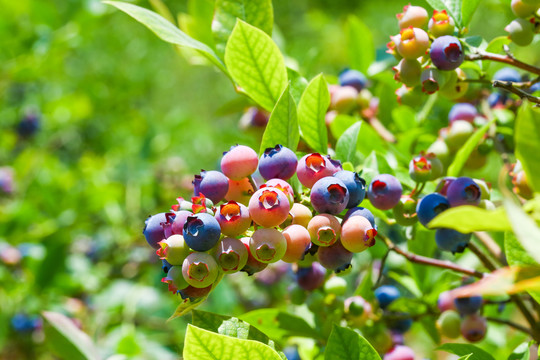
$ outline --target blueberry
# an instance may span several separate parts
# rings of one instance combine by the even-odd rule
[[[22,137],[26,138],[34,135],[40,128],[40,118],[38,114],[34,113],[26,113],[17,125],[16,129],[18,134]]]
[[[316,245],[321,247],[325,247],[333,245],[337,240],[340,236],[341,232],[341,226],[339,221],[334,215],[328,214],[320,214],[313,217],[308,224],[307,229],[310,236],[310,240]]]
[[[190,216],[187,219],[183,229],[184,237],[185,241],[190,248],[196,251],[207,251],[216,245],[219,240],[221,232],[220,226],[217,220],[211,215],[207,213],[197,213]]]
[[[408,331],[411,327],[414,321],[410,318],[401,318],[399,319],[392,319],[388,321],[388,328],[394,332],[396,332],[400,334],[402,334]]]
[[[278,144],[272,148],[267,148],[261,156],[259,162],[259,171],[262,177],[267,180],[276,178],[280,179],[287,180],[295,174],[298,161],[294,152],[288,148]]]
[[[416,211],[419,222],[423,225],[427,227],[428,223],[436,217],[437,215],[446,210],[450,207],[448,200],[442,195],[438,193],[431,193],[422,198],[418,203]]]
[[[347,69],[340,73],[339,78],[339,82],[341,86],[350,86],[354,88],[358,91],[361,91],[365,87],[367,83],[367,79],[364,74],[356,70],[351,69]]]
[[[419,28],[408,27],[401,30],[399,35],[393,39],[396,43],[396,48],[398,52],[403,58],[410,59],[415,59],[419,57],[424,55],[428,49],[430,43],[428,34],[423,30]]]
[[[486,318],[476,314],[472,314],[464,317],[461,324],[461,333],[465,339],[471,342],[477,342],[481,340],[485,337],[487,330],[487,323]]]
[[[299,160],[296,171],[297,171],[297,176],[301,184],[311,189],[315,183],[320,179],[327,176],[331,176],[342,169],[341,164],[338,160],[331,159],[330,156],[323,156],[318,153],[314,153],[306,155]]]
[[[219,271],[219,267],[214,258],[214,257],[206,253],[200,252],[193,252],[186,257],[182,265],[182,273],[185,280],[191,286],[198,288],[205,288],[213,284],[217,279]]]
[[[435,237],[436,243],[439,249],[444,251],[448,251],[454,253],[459,253],[463,252],[468,245],[470,240],[471,234],[465,234],[452,229],[441,228],[436,230]]]
[[[344,221],[341,231],[341,243],[347,250],[356,253],[361,252],[374,245],[377,232],[372,226],[368,219],[360,216],[353,216]]]
[[[209,171],[201,170],[200,175],[195,175],[194,179],[192,182],[194,186],[194,195],[197,196],[201,193],[206,197],[216,203],[224,199],[229,189],[229,181],[227,177],[222,173],[218,171]]]
[[[265,227],[273,227],[278,226],[286,220],[289,214],[290,204],[288,199],[284,192],[276,188],[270,187],[265,187],[256,191],[252,196],[249,202],[249,212],[253,221],[259,225]]]
[[[318,262],[313,262],[310,267],[303,268],[299,268],[296,275],[298,284],[302,289],[310,291],[314,290],[322,286],[324,283],[326,273],[326,269]]]
[[[383,285],[375,290],[375,296],[381,308],[384,309],[394,301],[398,299],[401,295],[400,291],[394,286],[390,285]]]
[[[353,253],[344,248],[339,240],[332,245],[328,247],[320,247],[317,252],[318,256],[319,263],[328,270],[332,270],[338,273],[349,269],[351,265],[351,261],[353,257]]]
[[[504,67],[496,72],[493,76],[493,80],[506,81],[515,82],[519,82],[521,81],[521,77],[518,71],[512,68],[508,67]]]
[[[258,228],[253,234],[249,241],[249,249],[253,257],[258,261],[264,263],[273,263],[282,259],[285,254],[287,246],[287,241],[281,232],[272,228]]]
[[[217,245],[214,251],[214,255],[219,266],[220,266],[223,273],[233,273],[239,271],[247,264],[248,256],[248,252],[241,240],[230,237],[226,237]]]
[[[402,13],[396,15],[397,17],[399,26],[401,29],[410,27],[410,26],[418,28],[424,27],[428,22],[429,16],[427,12],[423,7],[417,6],[413,6],[409,4],[404,7]]]
[[[459,297],[454,299],[454,304],[458,312],[463,315],[468,315],[476,313],[481,308],[483,301],[482,296],[472,296],[470,297]]]
[[[251,238],[247,237],[244,237],[240,239],[246,248],[248,255],[248,259],[246,265],[240,271],[245,272],[250,276],[265,269],[268,265],[268,263],[264,263],[257,260],[252,254],[250,250],[250,242]]]
[[[436,37],[440,37],[446,35],[450,35],[454,33],[455,23],[452,17],[449,16],[445,10],[440,11],[434,10],[433,15],[428,24],[428,28],[431,34]]]
[[[394,176],[387,174],[382,174],[375,177],[369,185],[368,193],[368,197],[371,203],[377,208],[383,210],[387,210],[393,208],[400,200],[403,190],[401,184]]]
[[[166,216],[167,213],[161,213],[148,217],[145,221],[145,226],[143,230],[143,233],[149,245],[155,249],[158,249],[159,247],[158,243],[166,238],[164,232],[162,224],[166,223],[168,220]]]
[[[232,146],[228,152],[225,152],[221,160],[221,170],[229,179],[238,181],[252,174],[257,170],[258,162],[258,156],[256,152],[248,146],[240,145]]]
[[[162,262],[162,270],[163,270],[166,275],[172,266],[166,259],[165,259],[163,259]]]
[[[311,204],[316,211],[320,213],[338,214],[345,209],[349,201],[349,192],[344,182],[338,178],[328,176],[330,177],[325,177],[317,181],[313,186],[310,195]]]
[[[514,43],[519,46],[527,46],[533,41],[534,37],[535,26],[529,21],[525,19],[521,18],[517,18],[503,29],[509,33],[509,37],[512,41]]]
[[[341,180],[345,185],[349,193],[349,200],[346,206],[347,210],[353,208],[357,206],[362,202],[365,197],[366,189],[366,185],[365,180],[358,175],[358,173],[350,171],[344,170],[336,172],[333,176]]]
[[[455,180],[448,186],[447,193],[447,198],[450,205],[452,207],[463,205],[479,205],[481,198],[482,193],[480,188],[476,182],[472,179],[467,177],[460,177]]]
[[[442,335],[446,336],[446,337],[454,339],[459,337],[460,333],[461,318],[457,312],[453,310],[449,310],[442,312],[437,321],[437,325]]]
[[[251,225],[251,219],[248,208],[244,205],[233,201],[231,201],[221,205],[215,215],[215,217],[219,224],[222,232],[225,235],[234,237],[243,234]]]
[[[362,216],[366,218],[371,224],[373,228],[376,228],[375,220],[374,216],[370,210],[363,207],[355,207],[357,208],[352,208],[348,210],[343,219],[344,223],[349,217],[354,216]]]
[[[472,123],[478,114],[477,110],[472,104],[466,103],[456,103],[451,109],[448,116],[448,119],[450,123],[457,120],[464,120]]]
[[[430,57],[434,65],[441,70],[453,70],[459,67],[464,62],[464,53],[459,39],[453,36],[447,35],[436,38],[433,42],[430,49]]]

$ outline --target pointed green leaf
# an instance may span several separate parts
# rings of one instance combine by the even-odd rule
[[[347,38],[347,47],[349,58],[349,63],[352,68],[360,71],[366,75],[369,67],[375,60],[375,47],[371,30],[357,17],[353,15],[350,15],[347,20],[345,27],[345,31]]]
[[[44,311],[42,314],[45,322],[44,330],[46,342],[60,358],[67,359],[73,359],[98,360],[100,357],[98,352],[90,337],[76,326],[71,319],[60,313]]]
[[[359,121],[350,126],[342,135],[337,141],[335,150],[336,152],[336,158],[344,162],[350,162],[354,165],[357,165],[356,156],[357,147],[357,143],[358,137],[362,123]]]
[[[269,35],[272,35],[273,21],[273,8],[271,0],[216,0],[214,18],[212,24],[212,28],[217,49],[222,56],[225,51],[225,47],[228,39],[235,26],[237,18],[255,27],[260,29]]]
[[[540,110],[534,109],[531,104],[524,102],[520,107],[516,120],[515,134],[516,154],[517,158],[519,159],[526,174],[527,180],[532,189],[537,192],[540,192],[540,143],[538,136],[540,133]]]
[[[519,266],[523,267],[528,266],[537,266],[540,264],[534,260],[532,256],[528,253],[518,241],[515,235],[510,232],[505,232],[504,246],[505,254],[509,265],[514,266]],[[538,303],[540,300],[540,291],[527,291]]]
[[[330,97],[327,84],[322,75],[320,74],[309,83],[300,100],[298,107],[298,119],[300,128],[302,133],[301,136],[312,149],[322,154],[326,154],[328,149],[328,135],[325,121],[325,117],[330,101]]]
[[[381,359],[377,352],[365,338],[353,330],[335,325],[334,325],[331,333],[328,342],[324,355],[325,360],[379,360]]]
[[[490,126],[494,123],[496,119],[494,119],[489,122],[483,126],[471,135],[464,145],[460,148],[455,157],[452,163],[449,167],[447,172],[447,176],[458,177],[464,166],[466,162],[469,158],[471,154],[482,139],[484,135],[489,129]]]
[[[320,338],[320,334],[314,329],[302,318],[298,316],[281,311],[282,310],[271,308],[273,309],[262,309],[251,311],[240,316],[241,320],[245,321],[248,323],[252,324],[276,341],[281,341],[285,337],[296,336],[303,337]]]
[[[503,203],[508,217],[511,223],[514,233],[522,246],[531,256],[537,263],[540,263],[540,229],[536,224],[534,220],[527,215],[519,205],[509,198],[504,198]]]
[[[467,1],[463,1],[461,5],[462,23],[463,26],[467,26],[470,22],[480,2],[480,0],[465,0]]]
[[[458,206],[447,210],[437,216],[428,224],[430,228],[437,228],[441,227],[454,229],[464,233],[468,233],[476,231],[506,231],[512,228],[505,211],[503,207],[500,207],[495,210],[487,210],[474,206]]]
[[[290,87],[289,85],[284,91],[273,110],[262,138],[259,154],[262,154],[266,148],[273,147],[278,144],[280,144],[294,151],[296,150],[299,140],[299,130],[298,126],[296,105],[289,91]]]
[[[282,360],[277,352],[269,346],[257,341],[240,339],[224,335],[214,333],[210,331],[188,324],[184,345],[183,356],[184,360],[217,360],[215,359],[226,360],[246,359],[255,360]]]
[[[290,68],[287,68],[287,72],[290,83],[290,93],[293,98],[298,105],[300,99],[308,84],[308,81],[303,77],[296,71]]]
[[[271,111],[288,83],[287,72],[282,55],[273,40],[263,31],[241,20],[238,20],[228,41],[225,52],[225,62],[232,78],[236,81],[245,93],[266,110]]]
[[[480,348],[474,345],[469,344],[447,343],[438,347],[437,350],[441,350],[460,356],[466,356],[470,354],[472,355],[468,358],[471,360],[495,360],[491,354]]]
[[[205,44],[192,38],[161,16],[156,13],[141,7],[123,2],[113,1],[104,1],[104,3],[111,5],[126,13],[155,33],[158,37],[167,42],[199,51],[203,55],[215,64],[215,65],[227,75],[227,70],[221,60],[213,50]]]

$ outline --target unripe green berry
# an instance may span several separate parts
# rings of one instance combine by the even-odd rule
[[[401,82],[408,87],[412,87],[418,85],[420,82],[420,78],[422,71],[421,64],[415,59],[405,59],[405,58],[400,61],[398,65],[392,69],[396,72],[394,78],[394,79]]]
[[[442,335],[452,339],[458,338],[460,336],[461,332],[460,328],[461,324],[461,320],[460,316],[458,312],[453,310],[447,310],[442,313],[437,321],[437,326]]]
[[[505,27],[505,31],[509,32],[509,37],[516,45],[521,46],[525,46],[529,45],[532,41],[534,37],[534,25],[529,21],[525,19],[520,18],[513,20],[510,24]]]
[[[339,296],[344,295],[347,289],[347,284],[346,280],[341,277],[333,276],[326,281],[324,285],[324,291],[328,294],[333,294],[337,296]]]

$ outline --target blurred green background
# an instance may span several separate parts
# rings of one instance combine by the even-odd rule
[[[0,359],[53,359],[45,349],[43,334],[38,331],[16,331],[13,318],[17,313],[33,320],[43,310],[60,311],[79,321],[80,326],[97,342],[104,355],[124,354],[131,358],[164,359],[177,358],[181,351],[186,319],[165,322],[178,302],[161,283],[161,267],[141,233],[146,216],[168,209],[178,196],[190,197],[191,177],[201,169],[215,169],[222,153],[237,142],[258,148],[261,132],[240,130],[239,120],[248,103],[234,91],[228,79],[212,67],[192,65],[173,47],[161,41],[145,28],[124,14],[95,0],[0,0],[0,167],[12,167],[14,192],[0,195],[0,317]],[[395,16],[407,2],[400,0],[375,1],[325,0],[276,0],[274,5],[276,28],[273,36],[288,59],[308,78],[320,72],[334,76],[347,65],[343,25],[348,14],[355,14],[371,28],[382,58],[388,37],[398,31]],[[271,305],[272,294],[250,281],[244,294],[238,295],[238,279],[223,282],[203,308],[235,316],[249,308]],[[490,39],[504,34],[503,27],[513,18],[506,0],[486,0],[481,3],[469,32]],[[30,116],[38,117],[39,129],[33,136],[20,136],[16,130],[21,119]],[[187,0],[164,1],[173,14],[187,11]],[[133,1],[138,5],[150,8],[148,1]],[[272,291],[279,297],[285,284]],[[428,6],[424,1],[413,1],[415,5]]]

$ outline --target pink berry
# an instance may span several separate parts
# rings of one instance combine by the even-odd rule
[[[424,55],[428,49],[430,45],[429,37],[427,33],[423,30],[418,28],[413,28],[412,26],[407,28],[402,29],[399,36],[399,43],[396,44],[396,48],[398,52],[403,58],[410,59],[415,59],[419,57]]]
[[[282,233],[275,229],[267,228],[260,228],[254,232],[249,242],[249,248],[252,255],[255,259],[263,263],[273,263],[278,261],[283,258],[287,248],[287,242]]]
[[[377,232],[372,226],[368,219],[362,216],[352,216],[345,221],[342,227],[341,234],[341,242],[344,248],[352,252],[361,252],[374,245]]]
[[[395,15],[398,19],[398,24],[401,29],[411,27],[421,28],[425,26],[428,22],[429,16],[427,12],[423,7],[417,6],[411,6],[410,4],[405,6],[402,13]]]
[[[219,224],[222,232],[225,235],[234,237],[243,234],[251,225],[251,220],[248,208],[244,205],[233,201],[221,205],[215,215],[215,217]]]
[[[340,223],[334,215],[326,214],[319,214],[312,218],[307,227],[307,231],[308,230],[311,237],[311,241],[316,245],[324,247],[329,246],[335,243],[340,236],[341,231],[341,227]]]
[[[248,146],[241,145],[232,146],[229,152],[225,152],[221,160],[221,170],[229,179],[236,180],[240,180],[252,174],[257,170],[258,164],[258,157],[256,152]]]
[[[254,222],[263,227],[273,227],[278,226],[286,220],[289,212],[290,207],[289,202],[285,194],[279,189],[268,187],[266,187],[259,190],[253,194],[249,202],[249,209],[250,215]]]
[[[291,263],[299,261],[304,255],[306,251],[309,247],[311,242],[310,233],[304,226],[294,224],[289,226],[283,230],[282,234],[285,238],[287,243],[286,251],[282,259],[284,262]]]
[[[323,156],[318,153],[313,153],[303,156],[298,163],[297,170],[297,175],[299,180],[305,187],[312,188],[315,183],[320,179],[327,176],[330,176],[342,169],[340,161],[333,160],[328,156]]]

